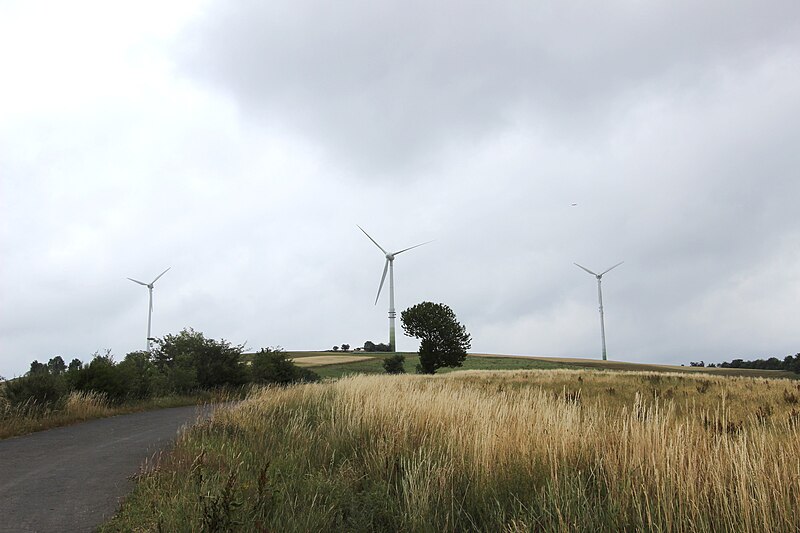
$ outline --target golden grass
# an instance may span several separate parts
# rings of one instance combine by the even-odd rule
[[[189,396],[173,396],[159,397],[116,405],[109,404],[104,395],[90,391],[86,392],[73,391],[64,399],[56,405],[43,405],[32,400],[19,405],[12,405],[0,394],[0,439],[12,437],[68,425],[92,419],[155,409],[216,402],[231,400],[224,394],[220,395],[207,393]]]
[[[358,376],[320,384],[258,390],[236,408],[218,413],[212,421],[184,435],[172,459],[141,480],[138,490],[107,530],[197,528],[213,523],[237,530],[316,531],[637,531],[799,531],[800,515],[794,511],[800,498],[800,421],[797,403],[800,387],[795,381],[720,377],[704,375],[550,370],[503,372],[467,371],[435,376]]]
[[[77,420],[85,420],[109,416],[114,412],[110,406],[105,395],[91,391],[73,391],[67,397],[63,410],[66,415]]]

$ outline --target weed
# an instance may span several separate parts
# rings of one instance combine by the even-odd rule
[[[785,388],[784,387],[783,394],[783,398],[786,403],[792,405],[796,405],[798,402],[798,396],[794,393],[789,391]]]
[[[771,404],[766,403],[759,406],[755,413],[755,417],[759,422],[764,423],[771,417],[773,413],[773,409]]]
[[[205,494],[201,495],[202,515],[202,521],[203,531],[214,532],[224,532],[231,531],[234,527],[242,524],[242,522],[235,519],[235,513],[237,509],[241,507],[243,502],[236,499],[237,493],[236,486],[237,474],[236,469],[230,473],[224,486],[220,493],[216,495]]]
[[[560,394],[554,393],[555,398],[560,399],[567,403],[574,404],[579,404],[581,400],[581,390],[579,389],[574,391],[566,389],[566,386]]]

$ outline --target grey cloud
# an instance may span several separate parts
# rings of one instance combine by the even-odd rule
[[[757,63],[776,46],[794,47],[800,9],[794,1],[771,4],[768,10],[759,2],[719,3],[672,2],[654,5],[622,3],[587,4],[500,2],[327,3],[323,2],[249,2],[216,4],[193,32],[195,46],[186,54],[183,68],[189,75],[207,80],[232,96],[247,115],[258,115],[265,123],[311,137],[338,157],[339,164],[356,164],[359,170],[381,173],[415,163],[430,164],[440,148],[454,141],[475,142],[518,124],[543,130],[548,136],[571,138],[599,134],[625,110],[634,95],[662,90],[685,91],[728,68]]]
[[[797,245],[800,230],[795,203],[800,194],[800,103],[800,6],[796,2],[608,3],[593,5],[454,2],[379,3],[362,1],[333,4],[305,2],[215,2],[166,49],[148,41],[145,47],[173,68],[129,69],[120,56],[121,92],[77,78],[69,86],[88,95],[75,101],[50,90],[48,102],[27,102],[26,112],[6,113],[0,124],[0,358],[0,374],[22,373],[31,359],[61,354],[83,358],[107,346],[120,355],[141,347],[146,320],[146,294],[124,277],[146,277],[173,267],[157,289],[154,331],[158,336],[190,325],[214,338],[301,350],[385,338],[386,301],[373,305],[384,259],[354,225],[359,223],[388,246],[406,247],[432,238],[437,241],[397,259],[397,310],[426,299],[449,303],[472,332],[476,351],[596,356],[599,342],[594,280],[571,264],[576,261],[596,269],[627,261],[605,283],[609,350],[618,359],[670,362],[796,351]],[[401,349],[416,349],[414,340],[399,337]]]

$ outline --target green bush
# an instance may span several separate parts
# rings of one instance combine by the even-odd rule
[[[288,384],[296,382],[312,382],[320,380],[319,375],[312,371],[298,366],[290,359],[284,351],[279,348],[275,349],[269,348],[259,350],[254,357],[251,370],[253,382],[264,384]]]
[[[405,356],[401,354],[397,354],[384,359],[382,364],[385,371],[389,374],[400,374],[405,373],[404,364]]]
[[[241,363],[242,345],[232,345],[224,340],[217,341],[205,338],[203,334],[188,327],[176,335],[168,335],[156,341],[158,346],[153,355],[153,362],[160,370],[170,377],[170,380],[177,390],[188,390],[194,379],[200,388],[215,388],[225,386],[240,386],[248,381],[247,370]]]
[[[62,376],[52,374],[47,371],[37,371],[5,383],[5,396],[11,406],[19,406],[32,401],[44,406],[55,406],[67,392],[66,382]]]
[[[127,396],[131,399],[145,399],[160,394],[166,394],[165,379],[159,372],[157,368],[152,362],[149,353],[145,351],[136,351],[127,354],[124,359],[118,366],[118,370],[123,376],[127,384]]]
[[[96,354],[93,360],[77,372],[74,389],[82,391],[92,391],[103,394],[113,403],[120,403],[129,397],[130,385],[124,369],[114,363],[112,355],[108,352],[104,355]]]

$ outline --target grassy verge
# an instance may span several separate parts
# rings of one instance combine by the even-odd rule
[[[800,386],[795,381],[685,374],[624,373],[590,370],[499,371],[466,371],[433,376],[355,376],[318,384],[256,390],[246,401],[183,434],[173,453],[140,475],[138,485],[115,518],[101,531],[598,531],[798,531],[800,516],[795,510],[800,494]]]
[[[103,396],[89,392],[72,392],[63,402],[63,404],[55,407],[46,407],[32,402],[15,407],[0,403],[0,439],[18,436],[38,431],[69,425],[87,420],[156,409],[225,401],[229,399],[225,394],[208,392],[191,395],[176,395],[126,403],[121,405],[110,405]]]

